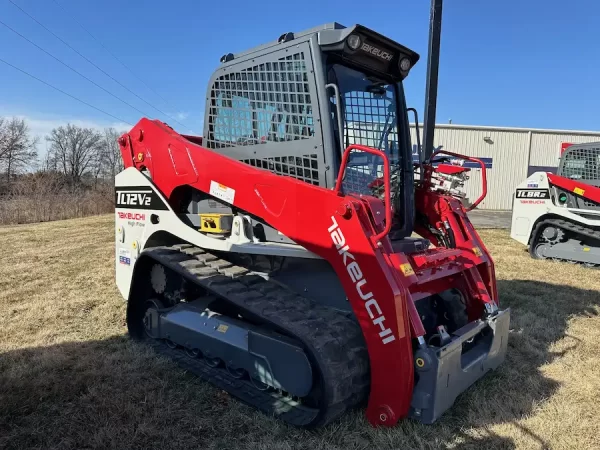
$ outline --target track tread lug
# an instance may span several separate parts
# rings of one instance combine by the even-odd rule
[[[171,247],[178,250],[182,250],[187,249],[194,247],[190,244],[184,243],[180,244],[176,244]]]
[[[188,271],[192,274],[198,279],[203,278],[211,277],[219,274],[218,273],[218,272],[212,268],[205,266],[200,266],[200,267],[189,269]]]
[[[189,248],[183,249],[183,252],[188,255],[193,256],[195,256],[206,253],[205,250],[202,249],[198,247],[192,247],[194,248]]]
[[[213,261],[209,261],[208,260],[207,265],[218,270],[228,268],[233,266],[233,264],[227,261],[220,259],[218,260]]]
[[[196,259],[203,262],[207,263],[211,261],[214,261],[218,259],[218,257],[209,253],[202,253],[204,254],[199,254],[195,256]]]
[[[180,266],[185,268],[189,270],[192,269],[196,268],[205,267],[204,263],[195,259],[188,259],[179,263]]]
[[[232,266],[234,267],[229,267],[222,270],[221,273],[224,275],[235,279],[236,278],[240,277],[248,273],[249,272],[247,268],[236,266]]]

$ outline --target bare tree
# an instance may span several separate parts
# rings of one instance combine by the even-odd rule
[[[3,157],[6,150],[6,145],[5,145],[7,134],[6,120],[2,117],[0,117],[0,159],[1,161]]]
[[[118,141],[119,136],[122,134],[113,128],[108,128],[104,130],[103,142],[102,143],[103,147],[101,155],[101,164],[102,168],[101,172],[103,177],[108,178],[113,182],[115,177],[124,167]]]
[[[61,126],[52,130],[49,136],[45,137],[51,145],[49,151],[50,157],[54,166],[74,183],[79,184],[85,176],[96,176],[102,150],[102,134],[91,128],[83,128],[68,123],[66,127]]]
[[[30,135],[29,128],[24,119],[13,117],[11,120],[0,120],[0,167],[5,175],[6,182],[9,183],[15,175],[35,166],[37,161],[37,147],[38,139]]]

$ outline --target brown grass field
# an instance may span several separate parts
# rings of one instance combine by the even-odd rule
[[[600,448],[600,272],[568,264],[531,260],[520,245],[510,240],[506,231],[482,229],[481,234],[495,258],[501,303],[513,311],[507,360],[502,367],[473,386],[437,424],[427,427],[408,420],[391,429],[371,429],[361,411],[350,413],[332,425],[316,431],[297,430],[258,413],[128,339],[124,324],[125,306],[114,284],[113,217],[109,216],[0,228],[0,449],[50,448],[55,449],[112,448],[141,449],[234,448],[257,449],[305,449],[522,448],[585,449]]]

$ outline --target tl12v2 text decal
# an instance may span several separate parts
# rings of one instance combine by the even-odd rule
[[[129,187],[115,187],[115,202],[116,208],[140,209],[153,210],[167,210],[168,208],[161,198],[157,195],[153,189],[147,186]]]

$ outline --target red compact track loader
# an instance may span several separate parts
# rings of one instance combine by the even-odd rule
[[[516,188],[513,203],[511,237],[529,247],[530,255],[536,259],[549,259],[581,264],[587,267],[596,268],[600,267],[600,141],[591,143],[575,144],[567,147],[561,156],[560,163],[555,174],[548,172],[537,172],[532,174]]]
[[[296,426],[313,427],[328,424],[350,409],[368,402],[366,413],[371,424],[391,426],[406,416],[430,424],[454,403],[457,396],[505,359],[509,326],[509,310],[499,311],[493,260],[468,218],[459,193],[467,170],[444,164],[440,154],[426,154],[414,164],[402,81],[420,57],[411,50],[363,26],[343,27],[336,22],[299,33],[285,33],[275,41],[239,54],[226,54],[207,86],[204,137],[181,135],[160,121],[143,119],[119,140],[126,169],[116,176],[116,285],[127,302],[127,322],[130,335],[147,343],[192,372],[251,405]],[[435,83],[429,84],[428,124],[433,125]],[[433,132],[426,123],[425,146],[432,149]]]

